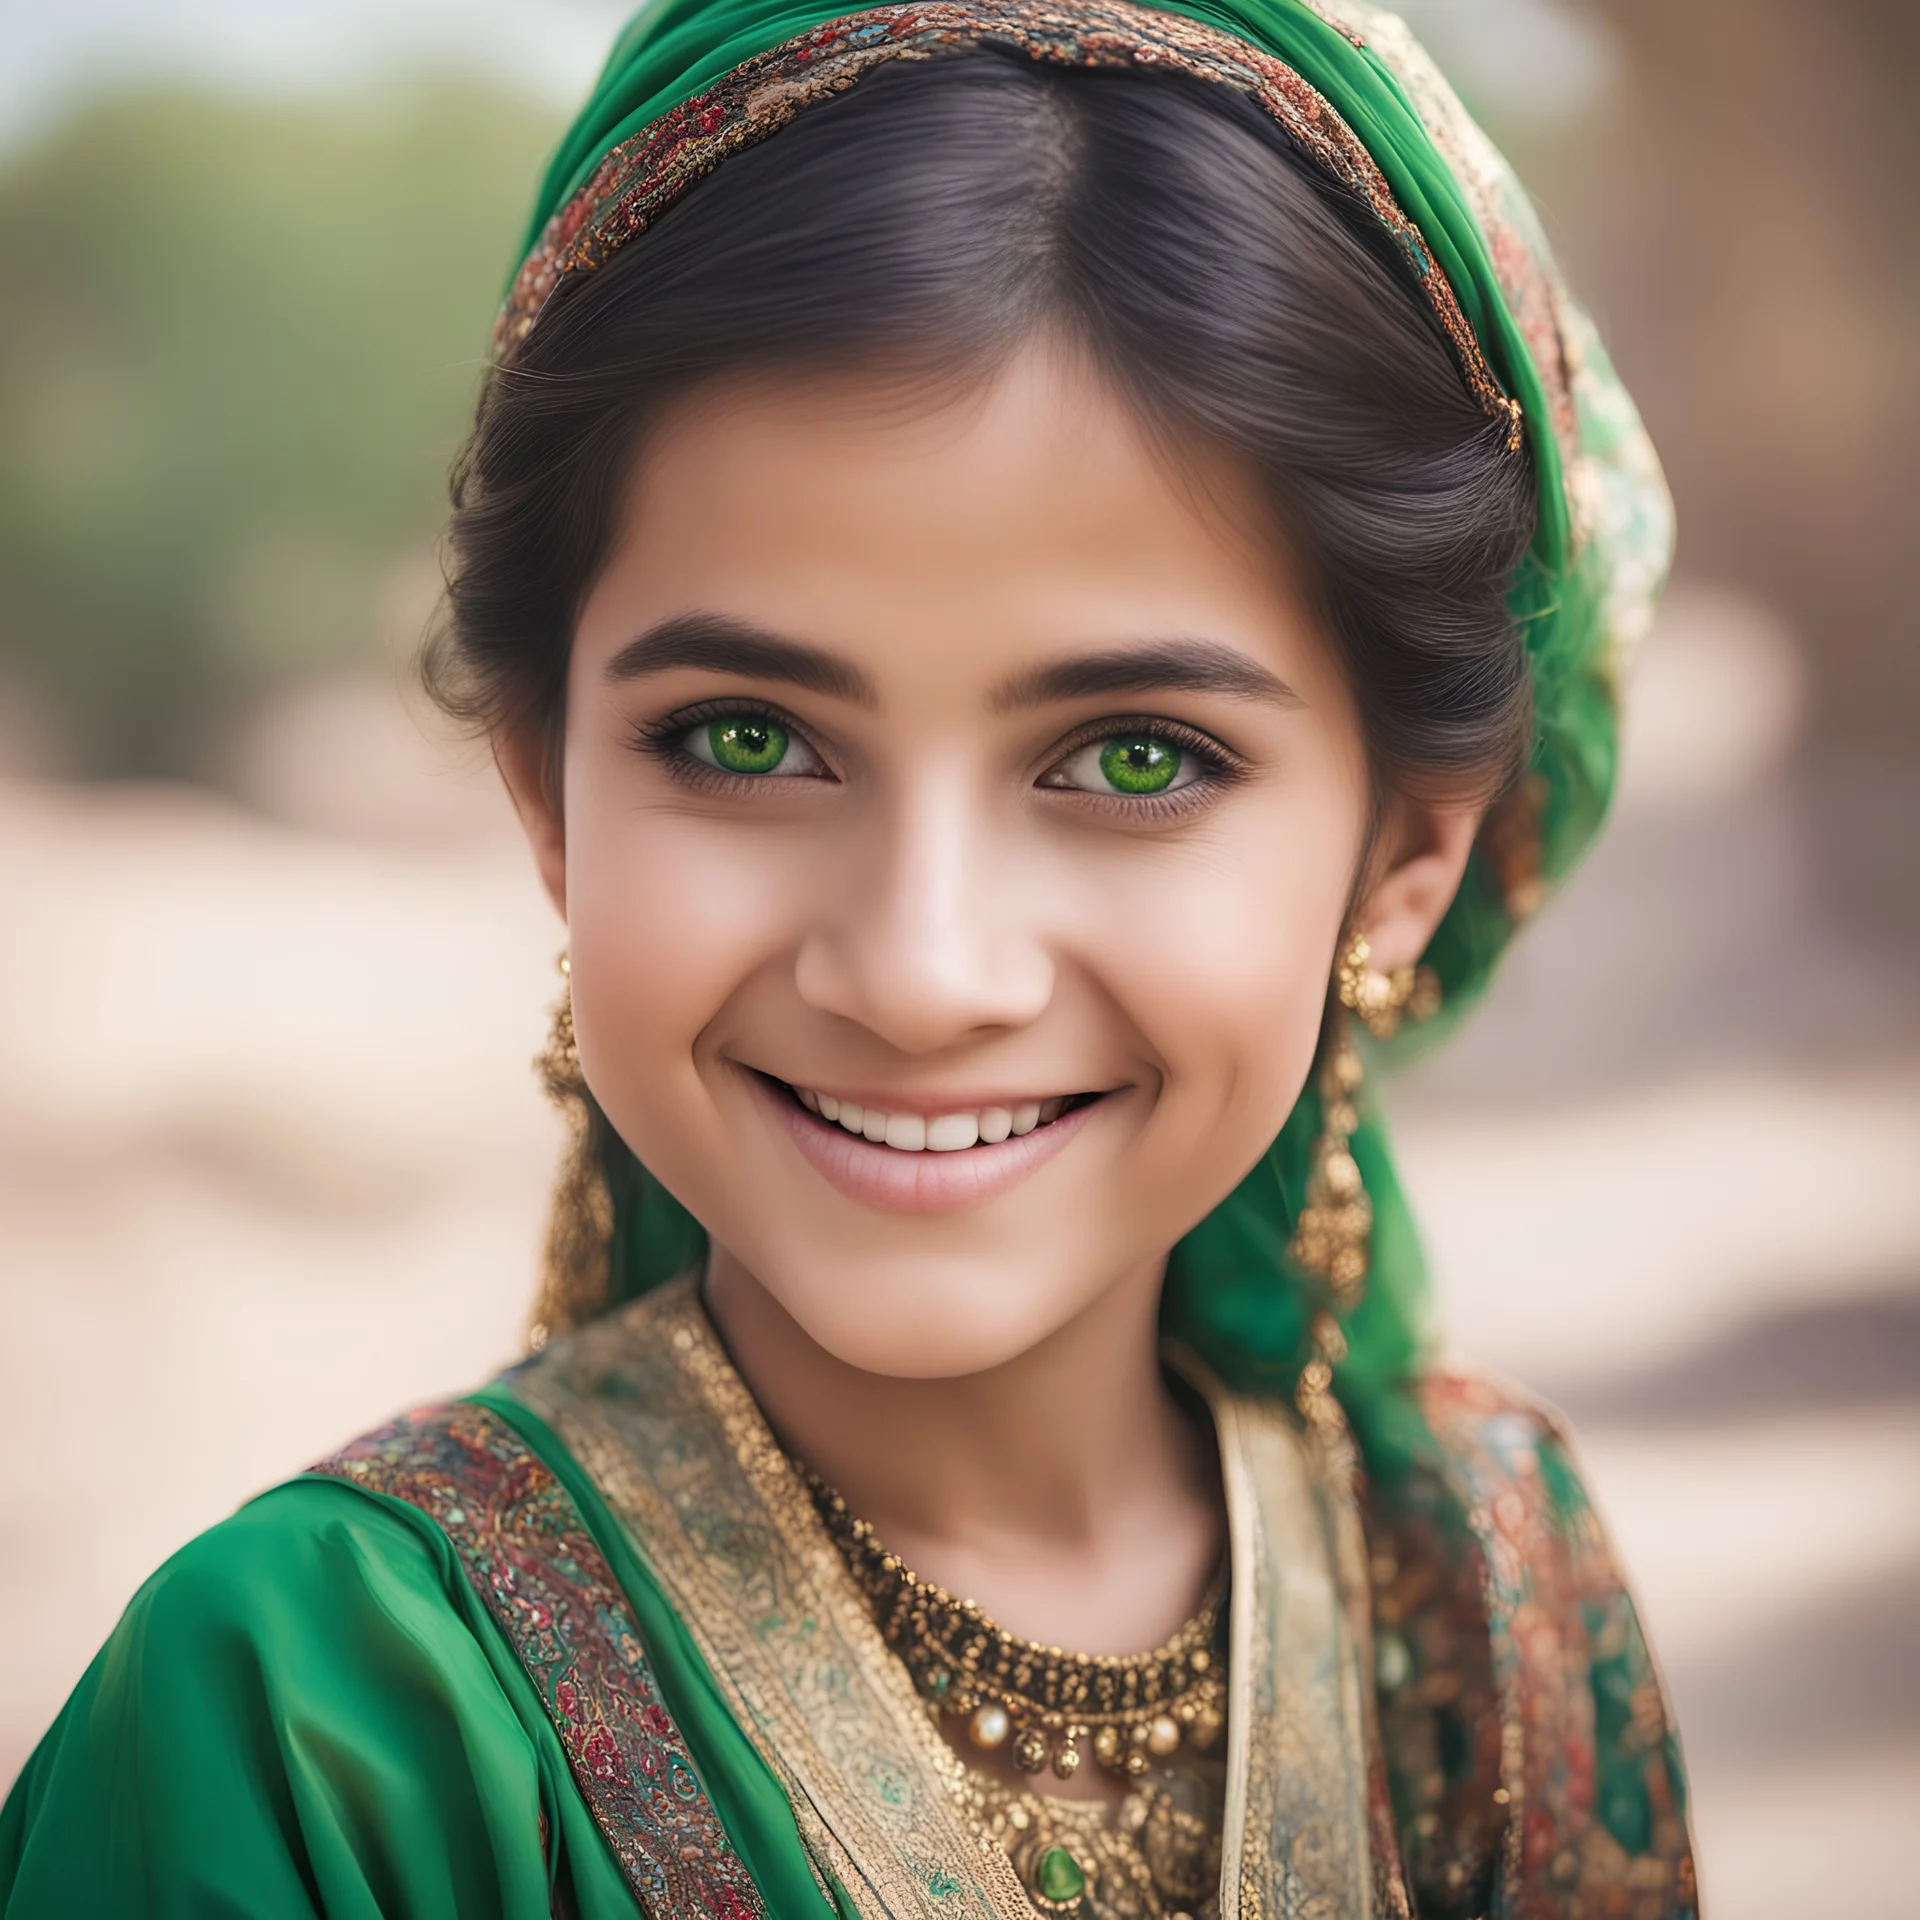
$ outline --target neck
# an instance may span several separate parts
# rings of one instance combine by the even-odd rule
[[[706,1302],[735,1364],[775,1431],[917,1574],[976,1602],[1013,1634],[1092,1653],[1132,1653],[1163,1642],[1198,1604],[1223,1548],[1218,1478],[1210,1442],[1172,1396],[1158,1362],[1157,1315],[1163,1262],[1124,1275],[1089,1308],[1042,1342],[998,1366],[955,1378],[897,1378],[852,1368],[814,1341],[745,1267],[716,1245],[707,1269]]]

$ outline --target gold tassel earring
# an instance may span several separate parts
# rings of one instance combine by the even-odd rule
[[[1295,1224],[1292,1254],[1300,1269],[1324,1282],[1336,1311],[1344,1314],[1357,1305],[1367,1274],[1372,1208],[1349,1143],[1358,1126],[1357,1100],[1365,1073],[1345,1018],[1333,1021],[1317,1083],[1322,1105],[1322,1128],[1312,1148],[1305,1203]]]
[[[1332,1017],[1317,1085],[1322,1105],[1322,1127],[1312,1149],[1305,1202],[1295,1226],[1291,1255],[1302,1271],[1324,1282],[1331,1311],[1318,1311],[1311,1327],[1313,1354],[1303,1371],[1296,1399],[1311,1422],[1322,1415],[1334,1368],[1345,1355],[1346,1341],[1339,1322],[1359,1304],[1368,1274],[1373,1210],[1350,1142],[1359,1125],[1358,1099],[1365,1075],[1346,1014],[1356,1015],[1376,1038],[1391,1038],[1405,1019],[1427,1019],[1439,1006],[1439,982],[1430,967],[1405,967],[1385,975],[1370,967],[1371,949],[1365,935],[1355,930],[1342,952],[1335,973],[1335,994],[1343,1013]]]
[[[537,1295],[528,1330],[528,1346],[536,1351],[553,1335],[584,1322],[606,1302],[614,1213],[601,1159],[601,1131],[605,1124],[593,1103],[580,1064],[573,1023],[569,956],[563,952],[556,962],[565,984],[554,1008],[548,1043],[533,1062],[542,1086],[567,1123],[567,1141],[551,1203]]]

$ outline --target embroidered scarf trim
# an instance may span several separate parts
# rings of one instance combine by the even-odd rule
[[[551,1346],[514,1376],[514,1392],[556,1432],[636,1540],[745,1729],[786,1787],[806,1845],[866,1914],[939,1920],[1030,1920],[1031,1908],[1005,1854],[966,1826],[959,1787],[960,1762],[934,1731],[902,1665],[887,1649],[801,1483],[719,1343],[689,1279],[678,1280]],[[1312,1457],[1287,1406],[1235,1397],[1198,1378],[1213,1403],[1225,1477],[1234,1570],[1222,1910],[1243,1917],[1322,1911],[1360,1920],[1375,1910],[1369,1824],[1364,1659],[1349,1630]]]
[[[608,152],[590,178],[553,217],[515,279],[496,326],[495,353],[506,361],[530,333],[541,310],[567,276],[591,271],[652,224],[684,191],[727,157],[775,133],[805,108],[846,90],[877,67],[897,59],[923,59],[973,44],[1010,48],[1037,62],[1076,69],[1173,71],[1236,91],[1263,108],[1308,158],[1366,204],[1400,251],[1456,353],[1467,385],[1486,412],[1508,423],[1510,451],[1522,445],[1521,408],[1499,386],[1450,282],[1361,140],[1323,95],[1283,61],[1219,29],[1122,0],[1056,0],[1022,7],[995,0],[928,0],[850,13],[756,56]]]
[[[1542,1478],[1563,1438],[1533,1405],[1476,1377],[1429,1375],[1423,1397],[1476,1543],[1477,1593],[1440,1594],[1410,1516],[1371,1513],[1372,1568],[1341,1459],[1323,1460],[1283,1410],[1224,1393],[1174,1353],[1212,1403],[1226,1480],[1235,1567],[1224,1912],[1255,1916],[1323,1910],[1393,1920],[1410,1912],[1372,1718],[1369,1584],[1406,1645],[1434,1644],[1437,1676],[1458,1684],[1465,1640],[1491,1655],[1493,1750],[1461,1790],[1495,1800],[1490,1822],[1447,1807],[1462,1887],[1491,1867],[1491,1912],[1508,1920],[1572,1920],[1594,1910],[1654,1920],[1696,1912],[1682,1774],[1663,1691],[1609,1552],[1569,1466],[1557,1493]],[[784,1783],[817,1869],[852,1890],[862,1912],[955,1920],[1031,1920],[1006,1858],[963,1829],[951,1788],[959,1763],[935,1736],[686,1280],[563,1342],[516,1375],[515,1388],[553,1424],[652,1559],[742,1724]],[[643,1909],[654,1920],[768,1920],[662,1699],[629,1605],[564,1486],[497,1413],[461,1402],[411,1414],[353,1444],[312,1470],[410,1503],[436,1522],[539,1693],[579,1787]],[[1644,1804],[1644,1835],[1615,1837],[1596,1802],[1612,1779]]]
[[[427,1515],[446,1533],[472,1585],[525,1668],[560,1739],[576,1782],[645,1913],[656,1920],[767,1920],[764,1906],[662,1701],[630,1606],[565,1487],[500,1416],[482,1406],[458,1403],[415,1411],[353,1443],[311,1470],[405,1501]]]

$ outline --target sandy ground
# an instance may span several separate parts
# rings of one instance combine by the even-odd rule
[[[1703,1882],[1715,1920],[1892,1919],[1913,1913],[1907,1843],[1920,1793],[1920,1657],[1912,1598],[1920,1554],[1920,1048],[1912,974],[1829,925],[1799,832],[1791,753],[1797,682],[1786,644],[1738,603],[1684,595],[1649,655],[1627,800],[1611,844],[1517,956],[1494,1001],[1455,1046],[1392,1089],[1406,1175],[1428,1229],[1453,1342],[1556,1396],[1578,1420],[1588,1464],[1670,1673],[1693,1766]],[[240,779],[249,804],[184,790],[0,786],[0,1446],[10,1464],[0,1495],[0,1780],[19,1764],[139,1580],[171,1549],[255,1490],[402,1404],[471,1383],[514,1353],[557,1136],[526,1068],[543,1030],[558,932],[484,783],[449,777],[387,691],[321,688],[264,724]]]

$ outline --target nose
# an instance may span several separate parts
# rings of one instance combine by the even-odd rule
[[[1054,993],[1054,966],[1043,931],[1024,906],[1016,859],[1008,848],[994,846],[992,829],[960,780],[926,784],[876,819],[861,851],[832,882],[834,897],[821,899],[796,958],[796,988],[807,1005],[860,1023],[903,1054],[930,1054],[989,1032],[1022,1027],[1040,1016]]]

